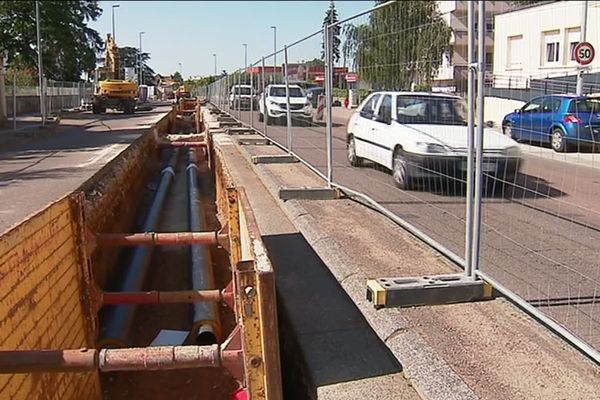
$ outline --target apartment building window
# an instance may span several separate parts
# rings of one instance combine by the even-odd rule
[[[507,57],[507,67],[510,69],[522,68],[522,57],[523,35],[517,35],[515,36],[511,36],[507,38],[507,48],[508,52]]]
[[[580,28],[580,27],[567,29],[566,34],[566,42],[568,45],[568,51],[569,51],[567,60],[572,63],[576,62],[575,61],[575,47],[579,44],[580,40]]]
[[[558,63],[560,59],[560,31],[549,31],[543,33],[545,48],[544,59],[544,65],[554,65]]]

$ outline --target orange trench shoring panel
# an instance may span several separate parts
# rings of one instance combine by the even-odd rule
[[[84,194],[77,191],[51,204],[0,237],[0,280],[2,287],[0,298],[0,398],[21,399],[43,398],[56,399],[100,399],[99,371],[176,369],[203,366],[225,368],[239,381],[241,389],[249,399],[282,399],[276,312],[274,273],[243,188],[235,188],[219,153],[211,147],[210,133],[205,131],[202,146],[206,148],[209,164],[215,177],[218,219],[223,228],[218,232],[183,232],[178,235],[163,235],[159,233],[129,233],[105,235],[101,232],[91,232],[85,221]],[[98,287],[94,278],[90,254],[100,246],[171,245],[184,242],[218,244],[228,251],[232,274],[231,283],[223,290],[133,293],[103,293]],[[140,304],[167,302],[194,302],[198,301],[222,301],[234,309],[236,320],[235,328],[221,344],[210,346],[173,346],[130,349],[95,349],[98,330],[96,313],[103,303]],[[176,107],[150,130],[156,149],[174,124],[177,111]],[[196,127],[202,126],[200,104],[195,104]]]

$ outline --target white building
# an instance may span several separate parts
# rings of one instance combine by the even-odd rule
[[[495,15],[494,55],[493,59],[494,87],[503,88],[526,88],[532,80],[577,75],[578,66],[574,56],[574,47],[580,42],[585,1],[559,1]],[[595,47],[596,52],[600,51],[600,1],[588,1],[588,8],[586,40]],[[597,54],[594,61],[588,67],[590,73],[600,71],[600,61]]]
[[[443,18],[452,30],[452,34],[450,42],[453,49],[452,57],[444,56],[443,63],[439,69],[433,83],[435,90],[448,91],[466,92],[468,38],[467,13],[468,1],[447,1],[437,1],[438,8]],[[511,7],[510,1],[486,1],[486,67],[491,74],[492,68],[493,43],[494,24],[494,15],[509,10]],[[475,22],[477,23],[478,8],[476,3],[475,8]]]

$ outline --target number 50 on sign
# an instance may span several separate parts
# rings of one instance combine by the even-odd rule
[[[595,55],[595,51],[593,46],[588,42],[581,42],[576,46],[574,51],[575,53],[575,58],[577,62],[581,65],[586,65],[590,64],[593,60]]]

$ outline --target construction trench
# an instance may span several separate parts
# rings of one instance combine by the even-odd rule
[[[199,101],[183,100],[156,125],[77,190],[54,203],[0,237],[0,274],[10,283],[10,272],[14,275],[16,299],[0,300],[4,326],[0,334],[0,398],[81,398],[282,399],[282,391],[273,271],[244,192],[233,185],[226,167],[213,150],[209,135],[205,131]],[[55,331],[27,330],[27,321],[43,324],[44,318],[52,318],[57,327]],[[26,265],[32,273],[11,271],[10,266]],[[53,296],[51,288],[57,288],[59,297],[71,293],[66,300]],[[30,304],[26,314],[22,303]]]

